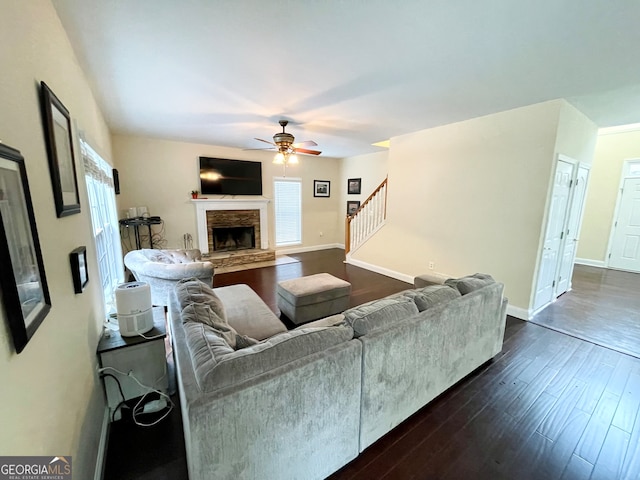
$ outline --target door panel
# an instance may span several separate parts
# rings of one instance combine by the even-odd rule
[[[640,272],[640,178],[630,178],[625,180],[614,233],[609,264],[609,267],[637,272]]]
[[[559,268],[555,295],[556,297],[564,293],[570,288],[577,247],[579,229],[581,224],[586,188],[588,179],[589,169],[584,167],[579,167],[571,198],[571,206],[568,219],[564,242],[564,246]]]
[[[561,247],[564,236],[564,228],[569,201],[570,188],[573,171],[573,165],[562,160],[558,160],[554,182],[544,243],[539,270],[533,308],[535,310],[551,302],[554,298],[555,287],[554,283],[557,271]]]

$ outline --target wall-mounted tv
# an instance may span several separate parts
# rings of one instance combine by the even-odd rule
[[[262,195],[262,162],[247,161],[205,157],[199,157],[200,163],[200,172],[201,194],[240,195]]]

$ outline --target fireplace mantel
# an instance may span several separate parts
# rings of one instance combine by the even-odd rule
[[[260,227],[261,233],[260,244],[260,248],[265,250],[269,248],[268,220],[267,213],[267,206],[270,200],[263,197],[249,197],[247,198],[217,199],[195,199],[191,200],[196,209],[196,217],[199,249],[204,253],[209,253],[207,229],[207,224],[206,211],[211,210],[260,210]]]

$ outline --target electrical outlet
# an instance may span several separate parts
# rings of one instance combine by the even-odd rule
[[[319,234],[320,237],[324,237],[322,236],[324,235],[322,231],[320,231]]]
[[[428,268],[431,270],[433,270],[435,266],[435,265],[433,261],[430,261],[428,265]]]

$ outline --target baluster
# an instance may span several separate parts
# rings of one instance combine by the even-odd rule
[[[352,232],[353,234],[353,249],[357,248],[358,243],[359,229],[359,221],[358,216],[354,216],[353,220],[352,221],[353,227],[354,227]]]

